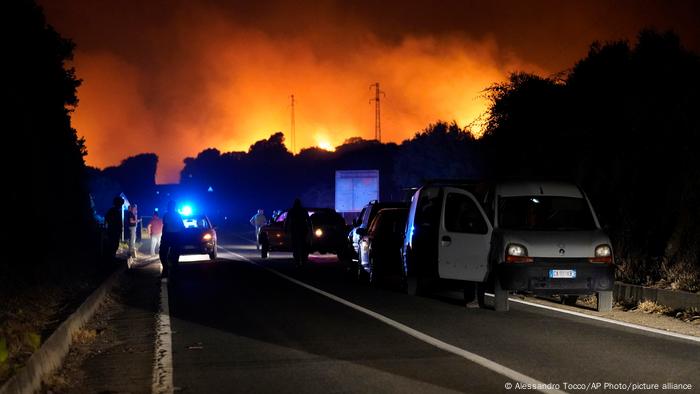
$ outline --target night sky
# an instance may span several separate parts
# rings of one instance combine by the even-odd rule
[[[369,84],[379,81],[387,97],[382,103],[383,140],[399,142],[438,119],[457,122],[462,126],[472,124],[476,133],[480,122],[473,123],[487,109],[482,90],[517,70],[549,75],[566,70],[586,54],[590,42],[633,38],[644,26],[677,31],[686,47],[700,50],[700,1],[354,1],[281,1],[168,1],[40,0],[50,24],[77,44],[74,65],[83,84],[78,93],[80,102],[73,118],[74,127],[87,139],[88,164],[100,167],[118,164],[122,159],[141,152],[155,152],[161,157],[158,182],[177,182],[183,159],[211,146],[223,151],[244,150],[252,143],[277,131],[289,132],[290,124],[289,94],[296,94],[297,148],[323,144],[338,145],[350,137],[374,138],[374,115]]]

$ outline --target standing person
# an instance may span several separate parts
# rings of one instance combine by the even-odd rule
[[[154,211],[153,216],[148,225],[148,229],[151,241],[150,242],[150,255],[154,255],[156,251],[160,247],[163,228],[163,222],[159,216],[158,211]]]
[[[258,209],[257,213],[249,220],[250,224],[254,226],[255,230],[256,247],[259,251],[260,247],[259,238],[259,234],[261,227],[267,223],[267,219],[264,213],[264,209]]]
[[[135,259],[136,255],[136,245],[135,247],[136,239],[137,216],[137,212],[133,204],[129,206],[129,207],[125,216],[125,222],[128,226],[129,232],[129,256]]]
[[[311,235],[311,223],[308,212],[301,204],[300,198],[296,198],[292,207],[288,212],[285,222],[285,231],[289,234],[292,246],[294,260],[298,267],[307,262],[310,247]]]
[[[106,233],[107,237],[105,255],[107,261],[112,262],[116,255],[123,230],[122,213],[122,209],[124,201],[121,197],[117,196],[113,200],[113,206],[106,212],[105,219]]]
[[[161,243],[159,253],[159,257],[163,268],[162,275],[163,279],[169,277],[170,265],[170,260],[176,258],[176,252],[174,251],[180,231],[184,229],[182,218],[177,211],[175,202],[171,200],[168,203],[167,210],[162,219],[163,225]]]

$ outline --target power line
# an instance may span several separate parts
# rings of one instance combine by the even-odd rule
[[[380,86],[379,82],[374,82],[376,83],[370,85],[370,89],[375,88],[375,97],[369,100],[370,104],[374,101],[375,103],[375,139],[381,143],[381,131],[380,108],[380,98],[382,95],[386,98],[385,91],[380,90]]]

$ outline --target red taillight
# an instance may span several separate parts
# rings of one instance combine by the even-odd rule
[[[612,264],[612,256],[602,256],[598,257],[593,257],[589,258],[589,262],[594,263],[599,263]]]
[[[517,256],[507,255],[505,259],[507,263],[530,263],[534,261],[532,257],[526,256]]]

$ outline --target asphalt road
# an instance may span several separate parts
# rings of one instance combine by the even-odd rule
[[[192,393],[235,392],[313,393],[342,392],[460,392],[481,393],[533,391],[517,388],[513,372],[567,392],[627,392],[658,388],[650,391],[675,392],[663,389],[663,384],[693,385],[677,391],[687,393],[700,391],[700,344],[693,342],[523,305],[512,304],[510,313],[465,308],[459,299],[444,297],[412,297],[391,289],[375,288],[350,281],[332,256],[315,256],[307,268],[295,269],[287,253],[273,253],[268,260],[261,260],[253,246],[238,238],[220,239],[220,259],[215,262],[195,262],[185,265],[169,283],[174,385],[177,392]],[[296,280],[370,311],[369,315],[292,281]],[[417,331],[413,336],[387,323],[387,319]],[[450,346],[458,351],[445,351],[435,343]]]

